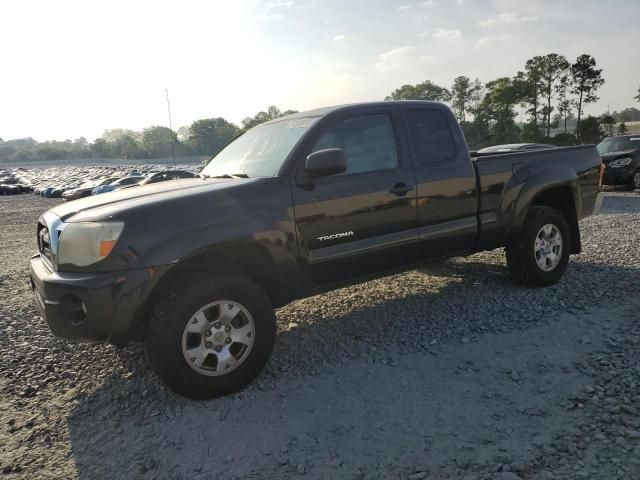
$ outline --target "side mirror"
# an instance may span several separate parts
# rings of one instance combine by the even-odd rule
[[[345,172],[347,167],[346,159],[342,150],[337,148],[329,148],[311,153],[307,158],[305,164],[305,172],[310,175],[317,177],[333,175]]]

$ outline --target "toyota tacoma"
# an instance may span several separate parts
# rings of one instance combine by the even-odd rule
[[[448,107],[436,102],[404,101],[349,105],[315,110],[282,117],[246,131],[213,157],[197,177],[137,187],[57,205],[40,216],[36,231],[39,253],[30,260],[30,277],[38,308],[55,335],[74,341],[123,343],[130,340],[143,340],[148,361],[160,378],[174,391],[192,398],[212,398],[242,389],[256,377],[269,359],[276,336],[275,309],[297,299],[362,281],[416,268],[426,262],[504,247],[509,270],[518,283],[537,288],[555,283],[564,274],[570,255],[581,252],[579,221],[599,209],[599,190],[603,170],[596,146],[582,146],[493,155],[470,153],[457,122]]]

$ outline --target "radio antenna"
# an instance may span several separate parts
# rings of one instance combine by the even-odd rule
[[[166,88],[166,97],[168,113],[169,125],[170,129],[172,133],[171,139],[172,157],[173,157],[174,169],[176,168],[175,144],[174,141],[173,136],[173,132],[171,115],[170,102],[169,97],[168,88]]]

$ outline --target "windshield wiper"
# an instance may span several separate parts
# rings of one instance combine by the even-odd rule
[[[248,174],[244,173],[233,173],[235,174],[231,174],[231,176],[238,178],[249,178]]]

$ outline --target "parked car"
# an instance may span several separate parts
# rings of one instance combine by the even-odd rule
[[[39,310],[55,335],[77,341],[105,341],[120,343],[133,339],[144,340],[148,361],[161,379],[176,392],[194,398],[209,398],[237,391],[256,378],[270,356],[276,333],[274,309],[302,297],[412,268],[431,261],[505,246],[508,267],[517,283],[538,287],[553,284],[562,277],[571,255],[581,252],[579,220],[598,210],[601,159],[594,145],[471,157],[456,118],[445,105],[429,101],[382,102],[320,109],[291,115],[252,128],[230,143],[206,165],[197,178],[135,188],[58,205],[42,215],[36,228],[39,253],[30,260],[30,276]]]
[[[144,185],[161,182],[169,180],[177,180],[183,178],[192,178],[196,176],[195,174],[190,172],[178,170],[168,170],[154,173],[146,177],[139,185]]]
[[[51,192],[51,198],[61,198],[66,191],[75,189],[79,187],[79,180],[74,180],[70,183],[66,183],[58,186],[54,188]]]
[[[117,178],[107,178],[99,180],[91,180],[84,183],[78,187],[74,189],[70,189],[64,192],[63,198],[68,201],[84,197],[90,196],[94,188],[108,185],[113,182],[117,180]]]
[[[56,186],[47,186],[41,190],[41,196],[48,198],[52,197],[52,193]]]
[[[18,185],[12,184],[7,184],[3,183],[1,184],[0,185],[0,195],[13,195],[21,193],[21,189]]]
[[[607,185],[625,185],[633,188],[640,189],[640,135],[619,135],[615,136],[606,137],[597,147],[604,163],[605,169],[603,182]]]
[[[106,185],[98,186],[92,190],[92,195],[96,195],[113,191],[126,186],[134,186],[138,184],[146,178],[142,176],[127,176],[114,181]]]
[[[543,149],[556,148],[554,145],[547,144],[531,143],[522,143],[518,144],[509,144],[499,145],[488,147],[483,148],[478,150],[477,153],[481,154],[490,153],[517,152],[537,150]]]

